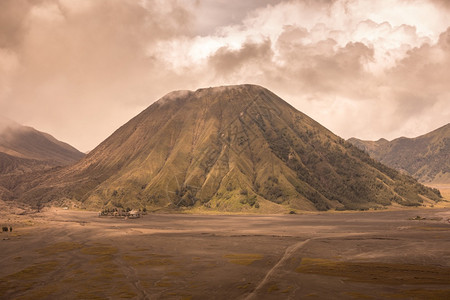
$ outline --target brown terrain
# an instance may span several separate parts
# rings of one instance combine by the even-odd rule
[[[363,150],[368,152],[373,158],[388,166],[411,175],[421,182],[430,185],[450,185],[450,123],[433,131],[415,138],[407,138],[403,137],[388,141],[384,138],[377,141],[366,141],[353,138],[349,139],[348,141]]]
[[[216,215],[150,214],[138,219],[118,219],[110,217],[99,217],[96,212],[50,209],[42,213],[25,214],[23,209],[2,206],[1,215],[2,224],[12,225],[13,231],[0,234],[0,295],[5,299],[293,299],[450,299],[450,210],[441,208],[428,209],[422,208],[372,212],[313,213],[298,215]]]
[[[73,165],[48,172],[41,176],[31,177],[10,189],[13,199],[37,206],[44,203],[63,206],[75,202],[87,208],[94,209],[121,207],[121,208],[176,211],[185,210],[258,213],[262,214],[301,211],[350,210],[384,209],[393,205],[420,206],[441,201],[438,191],[425,187],[412,178],[371,159],[366,153],[339,137],[264,87],[253,85],[230,86],[207,88],[194,91],[178,91],[170,93],[157,101],[118,129],[85,157]]]

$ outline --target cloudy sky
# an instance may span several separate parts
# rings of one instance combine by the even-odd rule
[[[343,138],[355,136],[363,139],[394,138],[401,136],[413,137],[430,131],[450,122],[450,0],[246,0],[0,0],[0,114],[21,123],[49,133],[83,151],[92,149],[125,122],[170,91],[231,84],[255,83],[266,87]]]

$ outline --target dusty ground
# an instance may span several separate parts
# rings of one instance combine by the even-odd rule
[[[130,220],[97,217],[97,213],[56,209],[38,214],[18,215],[13,212],[0,214],[0,224],[12,224],[13,232],[0,234],[0,299],[114,299],[123,298],[146,299],[302,299],[306,298],[329,299],[450,299],[450,208],[374,212],[255,216],[159,215],[147,215],[143,218]]]

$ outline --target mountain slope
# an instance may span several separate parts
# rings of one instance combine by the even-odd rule
[[[239,85],[170,93],[150,106],[115,132],[77,164],[50,173],[20,187],[25,193],[15,194],[24,201],[32,202],[61,201],[65,199],[82,201],[85,205],[93,207],[121,206],[125,207],[174,208],[194,206],[223,211],[249,211],[272,212],[290,209],[310,210],[345,209],[358,209],[386,205],[396,202],[402,205],[418,205],[426,199],[436,201],[440,198],[432,190],[424,187],[411,178],[403,175],[375,161],[362,151],[337,136],[266,89],[252,85]]]
[[[8,199],[13,198],[13,190],[28,178],[35,178],[35,172],[39,172],[51,169],[60,166],[65,166],[74,163],[84,157],[84,154],[67,144],[59,141],[47,134],[36,130],[30,127],[22,126],[6,118],[0,117],[0,199]]]
[[[377,141],[365,141],[354,138],[348,140],[359,148],[367,152],[375,159],[389,166],[401,171],[408,173],[420,181],[426,183],[450,183],[450,123],[429,133],[415,138],[399,138],[389,142],[385,139],[381,139]]]
[[[18,175],[39,170],[43,170],[48,169],[54,167],[54,165],[49,163],[45,161],[16,157],[2,152],[0,152],[0,176],[5,175],[11,176],[12,175]]]
[[[71,146],[56,139],[50,135],[36,130],[30,127],[22,126],[14,122],[4,118],[0,118],[0,152],[7,154],[10,156],[28,160],[43,161],[50,165],[67,165],[76,162],[85,155]]]

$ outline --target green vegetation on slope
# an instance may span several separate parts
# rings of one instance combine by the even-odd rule
[[[421,205],[425,198],[436,202],[440,198],[434,191],[419,184],[413,179],[383,165],[370,158],[366,153],[346,142],[266,89],[251,85],[202,89],[192,92],[181,92],[171,93],[155,103],[120,128],[81,161],[73,166],[59,170],[43,178],[36,179],[26,193],[19,196],[25,201],[59,201],[64,198],[80,201],[91,207],[123,207],[157,209],[201,208],[207,210],[255,212],[267,212],[296,210],[363,209],[385,206],[395,202],[401,205],[414,206]]]

